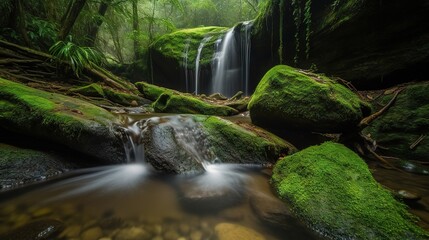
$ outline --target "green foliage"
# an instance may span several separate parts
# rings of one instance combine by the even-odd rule
[[[429,234],[415,224],[415,217],[407,212],[406,206],[396,201],[391,194],[374,180],[366,164],[358,155],[341,144],[327,142],[319,146],[310,147],[278,161],[273,170],[272,181],[275,189],[281,198],[291,204],[295,213],[305,221],[308,225],[332,239],[394,239],[398,240],[407,239],[427,239]]]
[[[310,40],[312,32],[311,28],[312,20],[311,8],[312,0],[305,0],[305,3],[303,2],[304,0],[292,0],[292,9],[295,28],[295,35],[294,33],[295,41],[295,52],[294,61],[295,65],[298,65],[301,48],[301,42],[304,41],[306,59],[308,59],[310,52]]]
[[[28,35],[35,46],[43,44],[44,45],[51,46],[55,41],[57,36],[58,28],[56,24],[50,21],[49,21],[35,17],[31,18],[28,24]]]
[[[78,78],[82,71],[85,67],[89,67],[95,65],[101,65],[104,59],[103,55],[94,49],[90,47],[82,47],[77,45],[70,41],[59,41],[50,47],[49,51],[57,60],[59,64],[62,61],[66,61],[70,64],[74,73]]]

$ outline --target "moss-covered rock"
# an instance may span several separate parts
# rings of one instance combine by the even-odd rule
[[[95,83],[80,87],[72,88],[68,91],[72,93],[77,93],[81,94],[85,96],[94,97],[105,98],[113,102],[121,105],[128,106],[132,105],[133,101],[138,104],[143,104],[145,101],[140,97],[136,95],[119,91],[112,88]]]
[[[207,115],[228,116],[233,115],[238,113],[238,111],[230,107],[226,106],[211,104],[194,97],[189,96],[184,94],[170,93],[166,92],[159,96],[159,97],[152,105],[152,106],[156,112],[165,113],[177,113],[200,114]]]
[[[295,129],[293,128],[303,129],[309,131],[332,132],[340,132],[355,129],[360,120],[369,112],[369,108],[367,104],[359,99],[357,95],[345,87],[326,77],[306,72],[283,65],[278,65],[270,70],[264,77],[259,84],[249,104],[250,115],[253,123],[260,126],[272,129],[278,127]]]
[[[62,144],[76,150],[110,163],[123,162],[125,158],[122,144],[120,139],[116,136],[112,130],[112,124],[118,120],[113,115],[103,109],[83,101],[62,95],[41,91],[13,82],[0,78],[0,127],[13,132],[34,137],[38,137]]]
[[[237,163],[263,165],[274,163],[280,156],[289,154],[297,150],[292,145],[279,138],[272,134],[261,129],[250,126],[243,127],[226,120],[214,116],[192,115],[181,115],[177,116],[155,117],[143,121],[142,141],[145,148],[145,154],[147,161],[159,171],[170,173],[179,173],[202,172],[206,164],[217,163]]]
[[[162,36],[153,43],[150,47],[150,52],[153,74],[152,80],[155,84],[183,91],[187,90],[185,81],[179,81],[183,77],[185,68],[191,70],[195,69],[195,64],[199,46],[203,39],[207,38],[200,56],[200,66],[201,72],[209,71],[211,67],[211,61],[213,57],[215,48],[215,43],[227,30],[227,28],[221,27],[198,27],[200,28],[184,29],[168,34]]]
[[[268,132],[254,126],[242,124],[241,126],[227,120],[217,117],[212,116],[210,117],[196,117],[197,121],[199,121],[206,130],[210,143],[213,147],[214,154],[219,158],[221,162],[232,163],[258,163],[262,164],[269,163],[274,163],[282,155],[288,155],[296,151],[296,148],[282,139]]]
[[[158,86],[144,82],[137,82],[135,84],[138,89],[143,95],[146,99],[148,99],[152,101],[156,101],[163,93],[173,94],[174,93],[179,93],[175,91],[174,90]]]
[[[429,161],[429,82],[424,82],[407,86],[398,96],[392,107],[388,111],[371,123],[371,125],[364,130],[364,133],[369,134],[379,145],[388,148],[384,150],[386,154],[398,156],[404,159],[412,160]],[[384,106],[391,100],[394,94],[386,94],[379,98],[379,103]],[[414,143],[418,144],[410,148]]]
[[[273,171],[272,182],[279,196],[291,204],[296,214],[313,228],[334,239],[427,239],[429,235],[413,223],[415,219],[407,211],[404,205],[396,201],[388,191],[380,186],[373,178],[365,162],[352,151],[340,144],[327,142],[319,146],[313,146],[280,160],[275,166]]]

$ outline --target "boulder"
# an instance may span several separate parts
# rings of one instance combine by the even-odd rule
[[[278,65],[267,72],[259,84],[249,104],[250,115],[253,123],[259,126],[275,130],[285,128],[321,132],[338,132],[351,131],[355,129],[362,118],[371,111],[368,104],[361,100],[357,95],[347,88],[324,76],[311,73],[283,65]]]
[[[112,126],[117,120],[115,116],[103,109],[84,101],[58,94],[41,91],[13,82],[0,78],[0,128],[6,129],[11,132],[37,138],[41,138],[52,142],[61,144],[77,151],[99,159],[104,162],[109,163],[119,163],[125,161],[125,154],[121,139],[114,132]]]
[[[319,146],[313,146],[280,160],[273,169],[272,184],[281,198],[291,204],[297,216],[303,219],[309,226],[327,236],[334,239],[427,239],[429,234],[415,224],[415,218],[408,213],[405,205],[396,201],[389,191],[380,186],[374,179],[365,162],[356,154],[341,144],[327,142]]]
[[[228,121],[215,116],[191,115],[177,115],[179,116],[157,117],[141,121],[142,134],[141,138],[145,149],[146,160],[150,163],[158,170],[169,173],[179,173],[204,172],[204,164],[217,163],[233,163],[256,164],[261,165],[273,163],[277,160],[280,155],[287,155],[297,150],[290,144],[276,136],[261,129],[247,125],[240,126]]]
[[[377,142],[377,144],[386,148],[380,149],[387,155],[393,155],[405,159],[410,160],[429,161],[429,109],[429,82],[424,82],[406,86],[404,90],[400,93],[392,106],[382,115],[373,122],[363,132],[369,136]],[[373,105],[386,105],[392,99],[394,91],[386,91],[378,100],[378,104]]]

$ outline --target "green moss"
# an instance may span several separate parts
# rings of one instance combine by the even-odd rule
[[[184,67],[184,52],[188,47],[188,68],[190,69],[194,68],[198,48],[202,40],[206,37],[211,37],[202,50],[200,62],[201,65],[210,64],[212,59],[215,47],[214,44],[218,38],[222,36],[228,29],[224,27],[199,27],[201,28],[184,29],[168,34],[162,36],[151,45],[151,48],[161,54],[168,58],[176,59]]]
[[[85,96],[98,97],[105,97],[105,95],[102,86],[98,84],[94,83],[86,86],[74,88],[70,89],[69,91],[73,93],[77,93],[81,94]]]
[[[329,28],[331,31],[337,28],[354,17],[358,13],[359,13],[362,6],[364,5],[365,1],[359,0],[353,0],[341,1],[335,0],[337,1],[333,1],[331,10],[327,12],[326,16],[324,18],[321,22],[321,26],[318,28]]]
[[[181,113],[200,114],[207,115],[228,116],[233,115],[238,113],[238,111],[230,107],[210,104],[196,98],[186,95],[166,92],[160,95],[158,99],[152,104],[152,106],[156,112],[171,113]]]
[[[399,94],[393,106],[384,114],[375,120],[369,127],[364,130],[365,134],[370,134],[373,139],[380,145],[388,148],[387,152],[405,159],[428,161],[429,143],[429,83],[425,82],[409,86]],[[380,98],[380,105],[386,105],[394,95],[385,95]],[[411,151],[410,147],[422,134],[427,136]]]
[[[197,121],[201,122],[203,126],[207,131],[210,142],[214,147],[214,154],[223,162],[224,159],[231,159],[231,155],[236,162],[239,158],[243,163],[268,162],[274,163],[278,159],[280,155],[290,154],[296,150],[294,146],[286,142],[282,139],[266,131],[259,129],[255,129],[254,132],[248,130],[236,124],[218,117],[210,117],[196,118]],[[234,148],[229,147],[236,145],[240,147]],[[259,131],[259,134],[254,133]]]
[[[139,91],[142,93],[145,98],[150,100],[155,101],[164,93],[172,94],[176,92],[176,91],[167,88],[161,87],[151,84],[143,82],[139,82],[135,84]]]
[[[328,142],[318,146],[313,146],[280,160],[273,169],[272,183],[281,198],[289,202],[293,206],[294,212],[312,227],[332,238],[339,239],[426,239],[429,235],[412,222],[416,220],[407,211],[404,205],[396,201],[389,192],[381,187],[373,178],[365,162],[352,151],[340,144]]]
[[[261,126],[279,126],[296,128],[302,128],[307,130],[322,131],[343,131],[354,129],[364,115],[364,112],[369,112],[369,105],[359,99],[359,97],[347,88],[324,76],[302,71],[285,65],[278,65],[267,72],[258,85],[249,104],[250,115],[254,123]]]

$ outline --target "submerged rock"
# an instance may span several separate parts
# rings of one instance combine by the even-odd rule
[[[145,153],[147,161],[153,165],[159,171],[171,173],[179,173],[204,172],[204,164],[219,163],[238,163],[262,165],[273,163],[277,160],[280,155],[286,155],[296,150],[293,146],[274,135],[259,128],[245,128],[218,117],[198,115],[179,115],[181,116],[158,117],[145,120],[143,124],[142,140],[145,148]]]
[[[424,82],[407,86],[398,96],[393,105],[382,115],[373,122],[364,131],[365,134],[369,134],[377,143],[377,144],[386,148],[381,151],[388,155],[394,155],[401,158],[411,160],[429,161],[429,88],[429,82]],[[394,94],[385,94],[380,99],[381,105],[386,105],[392,98]]]
[[[3,235],[0,235],[0,239],[5,240],[18,240],[16,239],[24,240],[28,239],[29,240],[36,240],[55,239],[58,235],[64,228],[64,223],[57,220],[51,219],[42,219],[44,220],[39,220],[28,223],[23,226]]]
[[[218,240],[265,240],[265,237],[259,233],[254,230],[237,224],[225,223],[220,223],[215,226],[215,230],[216,236]]]
[[[389,191],[382,188],[373,178],[365,162],[353,152],[342,145],[331,142],[327,142],[319,146],[313,146],[280,160],[275,166],[273,171],[272,182],[280,197],[291,204],[296,214],[302,218],[308,225],[327,236],[337,239],[427,239],[429,234],[415,224],[414,219],[403,204],[396,201]]]
[[[369,105],[359,99],[359,97],[347,88],[324,76],[302,71],[285,65],[279,65],[268,71],[259,84],[249,104],[250,115],[253,123],[259,126],[271,129],[282,128],[295,129],[301,129],[306,131],[329,132],[340,132],[353,130],[364,116],[370,112]]]
[[[85,154],[95,157],[105,162],[112,163],[124,162],[125,156],[122,143],[112,130],[112,124],[117,121],[113,115],[103,109],[84,101],[58,94],[41,91],[13,82],[0,78],[0,127],[12,132],[37,138],[45,139],[53,142],[58,143]]]

